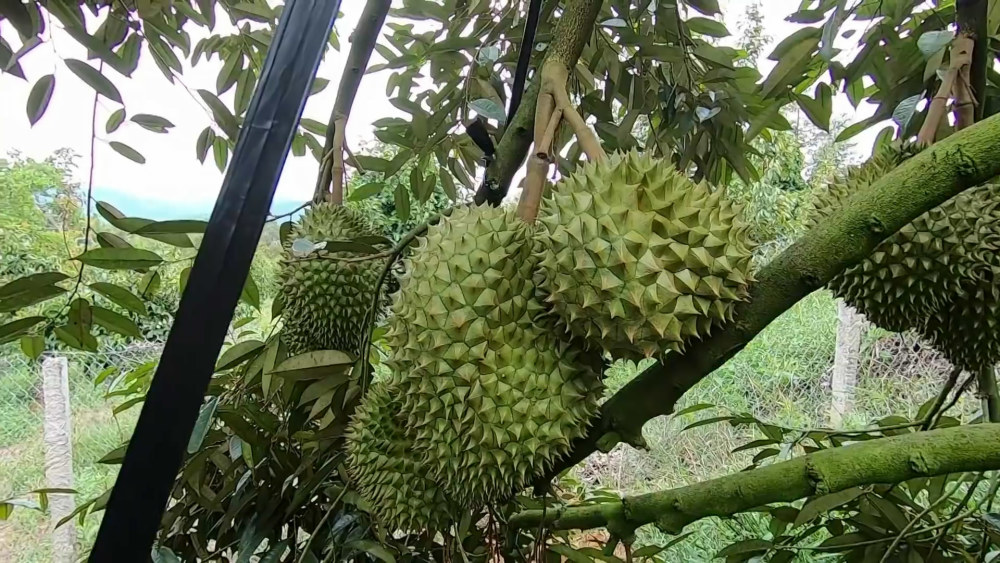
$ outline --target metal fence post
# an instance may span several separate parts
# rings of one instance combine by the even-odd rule
[[[74,482],[72,463],[72,433],[67,358],[59,356],[46,356],[42,363],[42,381],[44,415],[45,476],[48,488],[73,488]],[[76,523],[68,522],[60,528],[55,528],[57,522],[71,513],[75,507],[75,501],[72,494],[52,494],[49,501],[50,515],[50,529],[52,541],[52,562],[57,563],[71,563],[75,561],[76,543]]]

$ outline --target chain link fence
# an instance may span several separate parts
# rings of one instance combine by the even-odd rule
[[[113,409],[120,401],[107,397],[109,387],[119,373],[126,373],[146,363],[156,361],[162,349],[162,343],[144,342],[120,349],[103,350],[98,352],[58,351],[49,355],[67,359],[73,478],[77,504],[104,493],[112,484],[117,473],[117,466],[99,464],[98,460],[122,444],[130,436],[139,411],[138,406],[114,415]],[[43,392],[42,359],[33,362],[14,348],[0,355],[0,498],[16,497],[34,489],[46,487],[45,398]],[[27,562],[53,561],[48,518],[33,510],[16,510],[7,521],[0,521],[0,560]],[[89,519],[77,531],[77,545],[89,545],[96,533],[98,519]]]

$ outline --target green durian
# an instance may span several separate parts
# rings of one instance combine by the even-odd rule
[[[416,531],[445,529],[456,516],[456,507],[444,495],[441,487],[428,477],[425,470],[416,459],[412,446],[398,415],[402,397],[398,386],[390,379],[374,383],[359,405],[345,432],[348,472],[363,498],[368,501],[377,519],[391,531]]]
[[[335,258],[364,256],[360,252],[315,250],[301,257],[291,248],[294,241],[301,239],[314,243],[350,240],[377,235],[375,229],[350,208],[323,202],[310,207],[286,239],[280,279],[281,285],[280,295],[283,302],[283,337],[291,355],[317,350],[340,350],[357,355],[366,325],[365,321],[371,307],[374,289],[384,266],[384,260],[344,261]]]
[[[732,319],[734,305],[748,298],[753,244],[739,210],[721,191],[690,180],[666,160],[634,152],[616,152],[604,160],[585,163],[553,186],[551,196],[543,200],[537,233],[540,244],[539,288],[569,333],[614,356],[632,358],[658,356],[670,350],[682,351],[691,340],[706,337],[714,327]]]
[[[518,219],[512,211],[484,206],[456,209],[451,216],[429,228],[412,253],[394,301],[387,339],[392,352],[387,364],[399,376],[404,400],[400,410],[427,474],[444,489],[446,495],[469,508],[504,501],[550,467],[588,427],[602,393],[599,359],[559,340],[550,317],[536,297],[532,276],[537,260],[533,247],[532,227]]]
[[[833,293],[864,314],[872,322],[884,329],[898,332],[913,330],[927,339],[957,366],[971,370],[996,363],[1000,358],[1000,336],[995,329],[1000,311],[997,282],[1000,278],[999,242],[1000,236],[1000,187],[992,183],[968,189],[918,217],[880,243],[867,258],[834,277],[827,285]],[[919,151],[915,144],[881,147],[865,163],[850,170],[846,176],[835,179],[825,190],[817,194],[812,225],[841,207],[848,198],[869,186]]]

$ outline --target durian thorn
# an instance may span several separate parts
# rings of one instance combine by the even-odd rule
[[[536,146],[536,155],[540,158],[546,161],[552,161],[550,153],[552,148],[552,144],[556,129],[562,117],[563,110],[557,107],[552,114],[544,131],[542,138]]]

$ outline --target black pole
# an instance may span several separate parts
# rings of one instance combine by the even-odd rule
[[[511,121],[519,106],[523,95],[531,56],[534,50],[535,42],[535,36],[538,24],[541,5],[541,0],[531,0],[529,6],[521,43],[512,89],[507,121]]]
[[[289,149],[340,4],[340,0],[287,0],[274,36],[230,164],[157,368],[111,495],[89,561],[114,563],[148,561],[162,516],[229,325],[243,287]]]

